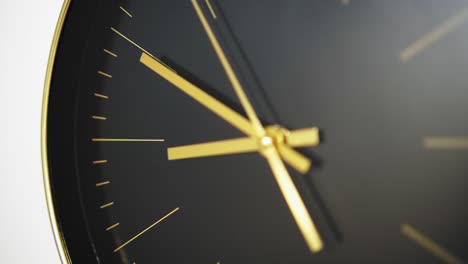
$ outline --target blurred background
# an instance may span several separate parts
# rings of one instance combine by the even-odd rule
[[[46,0],[42,1],[25,0],[21,1],[2,1],[0,8],[0,33],[1,37],[0,60],[0,159],[0,256],[1,262],[19,264],[28,263],[42,263],[51,264],[60,263],[56,250],[48,217],[43,186],[40,150],[40,127],[43,86],[49,51],[55,28],[62,4],[62,0]]]

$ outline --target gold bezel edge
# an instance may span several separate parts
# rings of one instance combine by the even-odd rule
[[[72,263],[64,238],[57,221],[54,206],[53,197],[51,191],[48,161],[47,142],[47,122],[49,98],[51,80],[53,72],[54,65],[58,44],[62,31],[64,22],[71,2],[71,0],[64,0],[57,23],[55,30],[49,55],[46,73],[42,103],[41,130],[41,149],[42,165],[45,196],[48,210],[49,218],[53,233],[56,246],[62,263],[66,264],[70,264]]]

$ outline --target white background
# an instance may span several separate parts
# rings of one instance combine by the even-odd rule
[[[51,264],[60,263],[55,246],[48,217],[43,187],[40,151],[40,127],[42,96],[45,73],[49,51],[58,16],[62,5],[62,0],[23,0],[19,1],[2,1],[0,8],[0,175],[0,263],[24,264],[38,263]]]

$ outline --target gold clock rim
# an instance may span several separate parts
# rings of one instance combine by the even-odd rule
[[[58,44],[62,31],[66,15],[67,15],[71,0],[64,0],[55,30],[50,51],[46,72],[42,105],[41,128],[41,149],[42,165],[44,186],[49,218],[58,252],[62,263],[68,264],[72,263],[62,232],[58,224],[54,207],[54,200],[51,192],[49,168],[48,163],[47,140],[47,123],[50,86]]]

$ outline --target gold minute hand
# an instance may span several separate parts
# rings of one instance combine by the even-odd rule
[[[283,196],[309,248],[313,252],[319,252],[323,247],[323,243],[311,217],[306,208],[303,201],[294,184],[279,155],[288,154],[290,151],[282,144],[278,144],[276,149],[275,144],[263,145],[261,152],[264,155],[268,162]],[[235,91],[255,130],[257,138],[268,138],[265,130],[259,120],[257,115],[232,68],[211,28],[202,12],[197,0],[192,0],[192,3],[199,18],[231,83]]]
[[[250,122],[244,117],[225,105],[173,71],[163,64],[149,55],[143,52],[140,58],[140,62],[171,83],[177,88],[230,124],[249,136],[255,136],[257,135]],[[288,146],[283,147],[289,151],[281,152],[282,157],[293,167],[301,173],[306,173],[309,169],[311,164],[310,160]]]
[[[254,135],[255,133],[249,121],[239,114],[202,90],[176,73],[172,71],[167,67],[146,53],[141,53],[140,62],[171,83],[177,88],[205,107],[247,135]]]

